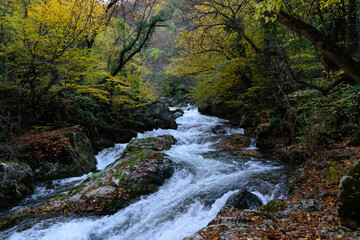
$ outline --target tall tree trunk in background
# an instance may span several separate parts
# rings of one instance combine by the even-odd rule
[[[294,17],[281,10],[277,11],[273,10],[272,12],[277,16],[277,20],[291,30],[308,39],[309,40],[322,51],[323,54],[339,66],[346,73],[356,81],[360,83],[360,63],[351,58],[348,54],[347,56],[345,49],[340,47],[319,31],[310,24],[306,23],[301,20]]]

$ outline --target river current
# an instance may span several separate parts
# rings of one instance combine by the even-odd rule
[[[243,133],[243,129],[233,128],[224,120],[218,118],[201,115],[196,108],[189,107],[184,109],[184,115],[177,119],[178,129],[174,130],[164,130],[160,129],[139,134],[137,138],[156,136],[166,134],[174,135],[178,142],[165,152],[170,158],[180,166],[173,175],[157,192],[143,197],[138,201],[112,215],[104,216],[81,216],[73,215],[43,219],[26,219],[18,225],[6,231],[0,233],[0,239],[23,240],[37,239],[50,240],[82,240],[101,240],[105,239],[128,240],[180,240],[193,234],[205,226],[214,218],[230,196],[240,190],[246,189],[260,198],[264,204],[273,199],[286,197],[286,192],[284,168],[271,159],[235,155],[217,148],[213,145],[233,134]],[[64,193],[77,184],[86,179],[88,175],[81,177],[55,181],[50,184],[42,184],[35,189],[35,193],[24,200],[20,206],[36,205],[60,193]],[[97,168],[101,170],[121,156],[126,144],[117,144],[114,148],[105,149],[96,156],[98,163]],[[257,149],[253,143],[248,149]]]

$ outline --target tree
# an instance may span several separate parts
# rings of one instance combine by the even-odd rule
[[[161,11],[154,15],[153,13],[154,7],[158,4],[157,0],[148,1],[140,0],[136,0],[134,1],[111,1],[108,6],[109,9],[113,8],[113,14],[116,18],[121,19],[122,28],[122,32],[116,36],[116,44],[121,47],[115,54],[116,59],[113,63],[113,68],[111,69],[110,76],[114,77],[120,73],[124,67],[133,57],[141,52],[148,44],[156,28],[164,21],[168,20],[168,16],[166,16],[164,11]],[[99,83],[104,84],[108,79],[106,78]]]
[[[356,81],[360,83],[360,63],[352,58],[349,54],[346,47],[341,47],[338,43],[345,42],[345,29],[346,25],[354,27],[354,11],[355,3],[352,1],[337,0],[325,1],[307,1],[305,6],[309,6],[307,9],[306,14],[298,14],[295,12],[288,12],[284,9],[294,9],[289,7],[294,1],[265,0],[267,1],[262,1],[256,5],[260,12],[267,12],[275,16],[278,21],[293,31],[306,38],[319,48],[322,53]],[[332,12],[330,16],[334,23],[334,34],[330,35],[326,28],[326,23],[324,17],[326,11]],[[318,26],[322,26],[323,32],[310,23],[308,15],[313,14],[320,23]],[[353,51],[356,40],[353,30],[350,30],[351,42],[352,42],[351,46]],[[345,10],[349,4],[349,24],[346,24]],[[334,14],[336,8],[339,8],[337,14]]]
[[[183,31],[179,40],[180,57],[174,60],[175,66],[172,72],[178,75],[196,75],[199,79],[196,87],[194,88],[193,95],[199,104],[204,106],[210,103],[223,104],[239,109],[247,104],[250,98],[244,98],[243,95],[250,91],[253,96],[267,89],[269,83],[257,68],[256,54],[264,54],[264,30],[259,27],[261,25],[251,19],[249,1],[238,0],[200,1],[191,1],[194,8],[193,12],[188,16],[193,22],[192,28]]]
[[[10,83],[17,85],[21,94],[22,89],[28,89],[32,107],[35,117],[37,105],[44,95],[50,92],[56,94],[67,88],[82,84],[89,72],[89,67],[93,64],[95,60],[87,49],[84,49],[80,46],[87,36],[97,32],[103,25],[105,14],[104,5],[98,0],[61,0],[35,1],[17,0],[10,3],[2,15],[4,21],[2,25],[3,36],[1,50],[2,48],[1,56],[6,59],[7,70],[2,73],[1,79],[10,79]]]

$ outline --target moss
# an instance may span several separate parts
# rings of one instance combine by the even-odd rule
[[[257,216],[268,219],[273,221],[277,221],[276,218],[267,212],[259,211],[261,212],[253,212],[254,215]]]
[[[257,209],[263,213],[266,212],[276,213],[276,212],[284,210],[286,206],[284,202],[282,203],[277,203],[273,201],[270,201],[270,202],[264,205]]]
[[[76,186],[71,189],[68,193],[69,196],[72,196],[78,193],[79,193],[84,189],[85,185],[83,184]]]
[[[129,166],[128,168],[131,172],[132,171],[134,170],[136,166],[136,162],[132,162]]]
[[[125,160],[124,160],[118,164],[112,169],[116,169],[114,168],[119,169],[120,169],[124,167],[124,166],[128,164],[135,159],[133,158],[135,157],[131,157],[129,158]]]
[[[149,157],[149,154],[147,152],[143,151],[138,151],[133,154],[135,155],[141,159],[144,159]]]

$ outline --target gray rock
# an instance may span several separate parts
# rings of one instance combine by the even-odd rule
[[[173,115],[175,119],[180,117],[183,116],[184,112],[182,109],[177,109],[173,111],[170,112],[173,114]]]
[[[322,211],[324,208],[319,200],[315,199],[303,199],[301,202],[302,206],[301,210],[307,212]]]
[[[233,195],[228,199],[226,204],[241,210],[244,209],[256,209],[261,206],[263,205],[262,201],[255,195],[250,192],[246,190],[243,190]]]
[[[0,210],[10,207],[22,199],[27,195],[33,193],[33,184],[32,186],[33,178],[33,173],[31,169],[27,164],[14,161],[1,161],[0,164]]]
[[[141,109],[138,113],[134,115],[135,120],[143,123],[145,126],[147,130],[158,129],[158,128],[167,129],[176,129],[177,127],[176,121],[174,116],[166,105],[165,103],[159,102],[154,102]]]
[[[163,136],[145,138],[143,139],[135,139],[133,140],[129,143],[124,151],[124,154],[129,153],[136,151],[138,151],[144,149],[148,149],[156,151],[168,150],[175,142],[176,144],[176,140],[173,136],[169,135],[161,135]]]
[[[319,200],[315,199],[302,199],[302,200],[300,203],[288,205],[283,211],[279,211],[276,215],[276,217],[280,219],[289,216],[292,212],[299,211],[311,212],[318,211],[322,211],[324,208]]]
[[[269,220],[270,221],[267,221],[259,226],[261,228],[266,229],[270,229],[268,228],[272,229],[275,229],[277,227],[275,223],[273,221]]]

